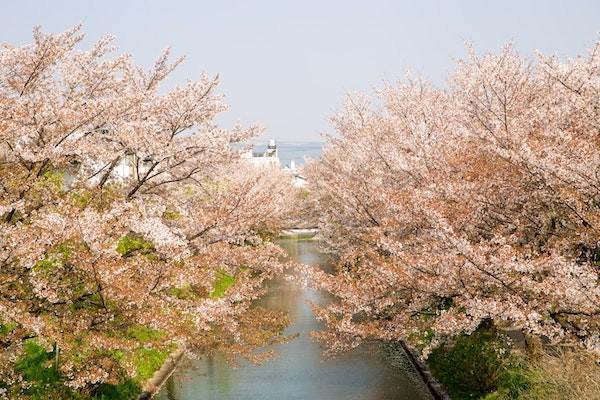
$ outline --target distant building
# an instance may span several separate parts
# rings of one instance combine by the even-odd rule
[[[274,139],[271,139],[264,153],[256,152],[250,150],[242,155],[242,158],[246,159],[256,166],[261,167],[275,167],[280,168],[281,166],[277,146]]]
[[[301,175],[301,171],[296,168],[295,160],[291,160],[289,166],[285,166],[282,170],[288,173],[292,176],[292,183],[294,187],[300,188],[305,187],[307,182],[305,177]]]
[[[291,160],[289,166],[282,166],[280,161],[278,148],[274,139],[271,139],[264,153],[254,152],[250,150],[242,155],[242,158],[247,160],[255,166],[263,168],[280,168],[292,177],[292,182],[295,187],[302,187],[306,186],[306,178],[301,175],[301,171],[297,169],[296,165],[294,160]]]
[[[126,180],[134,177],[138,175],[143,176],[148,170],[152,164],[152,158],[148,157],[142,159],[134,155],[128,155],[123,158],[114,168],[114,172],[118,180]]]
[[[128,178],[134,176],[135,170],[135,161],[133,156],[131,156],[123,159],[115,168],[115,173],[118,178],[123,180]]]

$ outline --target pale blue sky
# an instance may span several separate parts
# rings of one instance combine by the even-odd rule
[[[408,69],[441,85],[453,67],[452,58],[464,56],[464,41],[472,41],[480,52],[494,50],[511,40],[521,52],[530,55],[536,49],[565,56],[581,54],[600,37],[600,0],[580,1],[378,1],[324,0],[284,1],[280,0],[248,1],[223,0],[219,1],[29,1],[2,1],[0,16],[0,41],[22,44],[30,42],[32,25],[41,25],[47,31],[57,32],[83,21],[88,43],[106,33],[116,34],[119,50],[133,54],[139,63],[149,66],[165,47],[171,46],[175,55],[186,55],[186,62],[174,75],[173,82],[178,83],[198,76],[201,71],[220,74],[222,79],[221,91],[226,95],[231,110],[221,118],[224,124],[260,122],[267,128],[266,136],[297,141],[319,140],[319,133],[330,131],[328,119],[335,111],[348,91],[369,91],[402,77]]]

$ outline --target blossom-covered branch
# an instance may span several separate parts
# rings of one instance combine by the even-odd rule
[[[48,349],[55,348],[60,371],[69,386],[83,392],[96,390],[101,383],[118,383],[128,373],[137,379],[134,362],[136,352],[152,346],[167,353],[172,345],[184,346],[191,352],[224,349],[249,354],[247,344],[256,345],[279,332],[284,320],[274,313],[249,311],[249,302],[261,293],[261,281],[281,271],[280,249],[267,240],[285,224],[285,195],[291,182],[277,171],[258,171],[241,161],[237,145],[258,134],[258,127],[227,129],[217,127],[213,118],[226,107],[216,90],[219,78],[202,75],[199,80],[166,91],[160,86],[181,60],[170,63],[166,51],[149,71],[136,66],[129,55],[113,56],[113,38],[103,38],[88,51],[76,50],[83,37],[79,27],[58,35],[46,34],[35,28],[33,45],[18,48],[5,44],[0,50],[0,323],[0,383],[7,385],[15,396],[23,395],[22,378],[16,366],[26,350],[27,339]],[[144,344],[135,332],[148,330],[156,340]]]
[[[534,64],[518,55],[509,45],[499,53],[478,57],[472,50],[468,59],[460,61],[445,90],[435,88],[420,79],[408,79],[377,94],[384,107],[374,107],[364,98],[351,97],[343,110],[333,119],[339,138],[330,138],[323,159],[310,167],[311,199],[329,249],[340,256],[336,275],[311,270],[313,284],[333,293],[341,300],[317,311],[331,329],[318,335],[334,350],[356,346],[365,338],[406,339],[424,350],[425,354],[447,337],[474,331],[483,321],[492,321],[499,326],[515,328],[556,341],[574,342],[600,353],[600,311],[599,258],[600,195],[598,138],[600,110],[600,56],[597,45],[588,55],[564,62],[541,54]]]

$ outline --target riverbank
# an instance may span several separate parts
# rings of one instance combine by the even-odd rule
[[[427,361],[432,373],[443,385],[453,399],[512,400],[600,400],[600,366],[594,356],[580,348],[546,345],[537,340],[531,339],[527,349],[518,346],[506,336],[506,332],[490,326],[484,326],[469,335],[459,335],[451,342],[434,349]]]

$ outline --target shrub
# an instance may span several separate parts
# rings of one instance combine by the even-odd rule
[[[100,400],[131,400],[136,399],[141,390],[140,386],[132,379],[127,379],[122,383],[117,385],[105,384],[100,385],[96,391],[93,398]]]
[[[161,341],[166,333],[141,325],[135,325],[127,330],[126,337],[145,345],[132,351],[114,350],[107,352],[108,356],[122,365],[126,364],[132,366],[135,374],[135,379],[128,377],[124,369],[119,373],[118,384],[103,383],[83,393],[76,392],[64,384],[68,380],[61,372],[55,358],[55,349],[48,351],[33,339],[25,342],[24,347],[24,353],[15,364],[15,371],[19,373],[26,383],[20,393],[13,393],[18,399],[37,400],[55,399],[68,400],[124,400],[135,399],[141,390],[141,384],[152,376],[162,365],[167,357],[174,348],[172,344],[161,345],[157,348],[149,347],[150,343]],[[80,357],[84,362],[87,355],[86,350],[82,347]],[[9,386],[0,383],[0,388],[12,390]]]
[[[64,380],[57,366],[54,361],[55,357],[55,350],[49,351],[32,340],[29,340],[24,343],[24,354],[15,364],[15,370],[20,373],[28,384],[23,392],[17,398],[26,398],[34,400],[57,399],[78,399],[78,395],[63,384]]]
[[[469,335],[463,334],[455,338],[451,346],[443,346],[436,349],[432,352],[427,361],[434,376],[445,387],[452,399],[477,399],[493,393],[486,400],[510,398],[515,398],[527,387],[528,383],[521,364],[515,356],[511,355],[509,346],[505,337],[491,328],[483,327]]]

